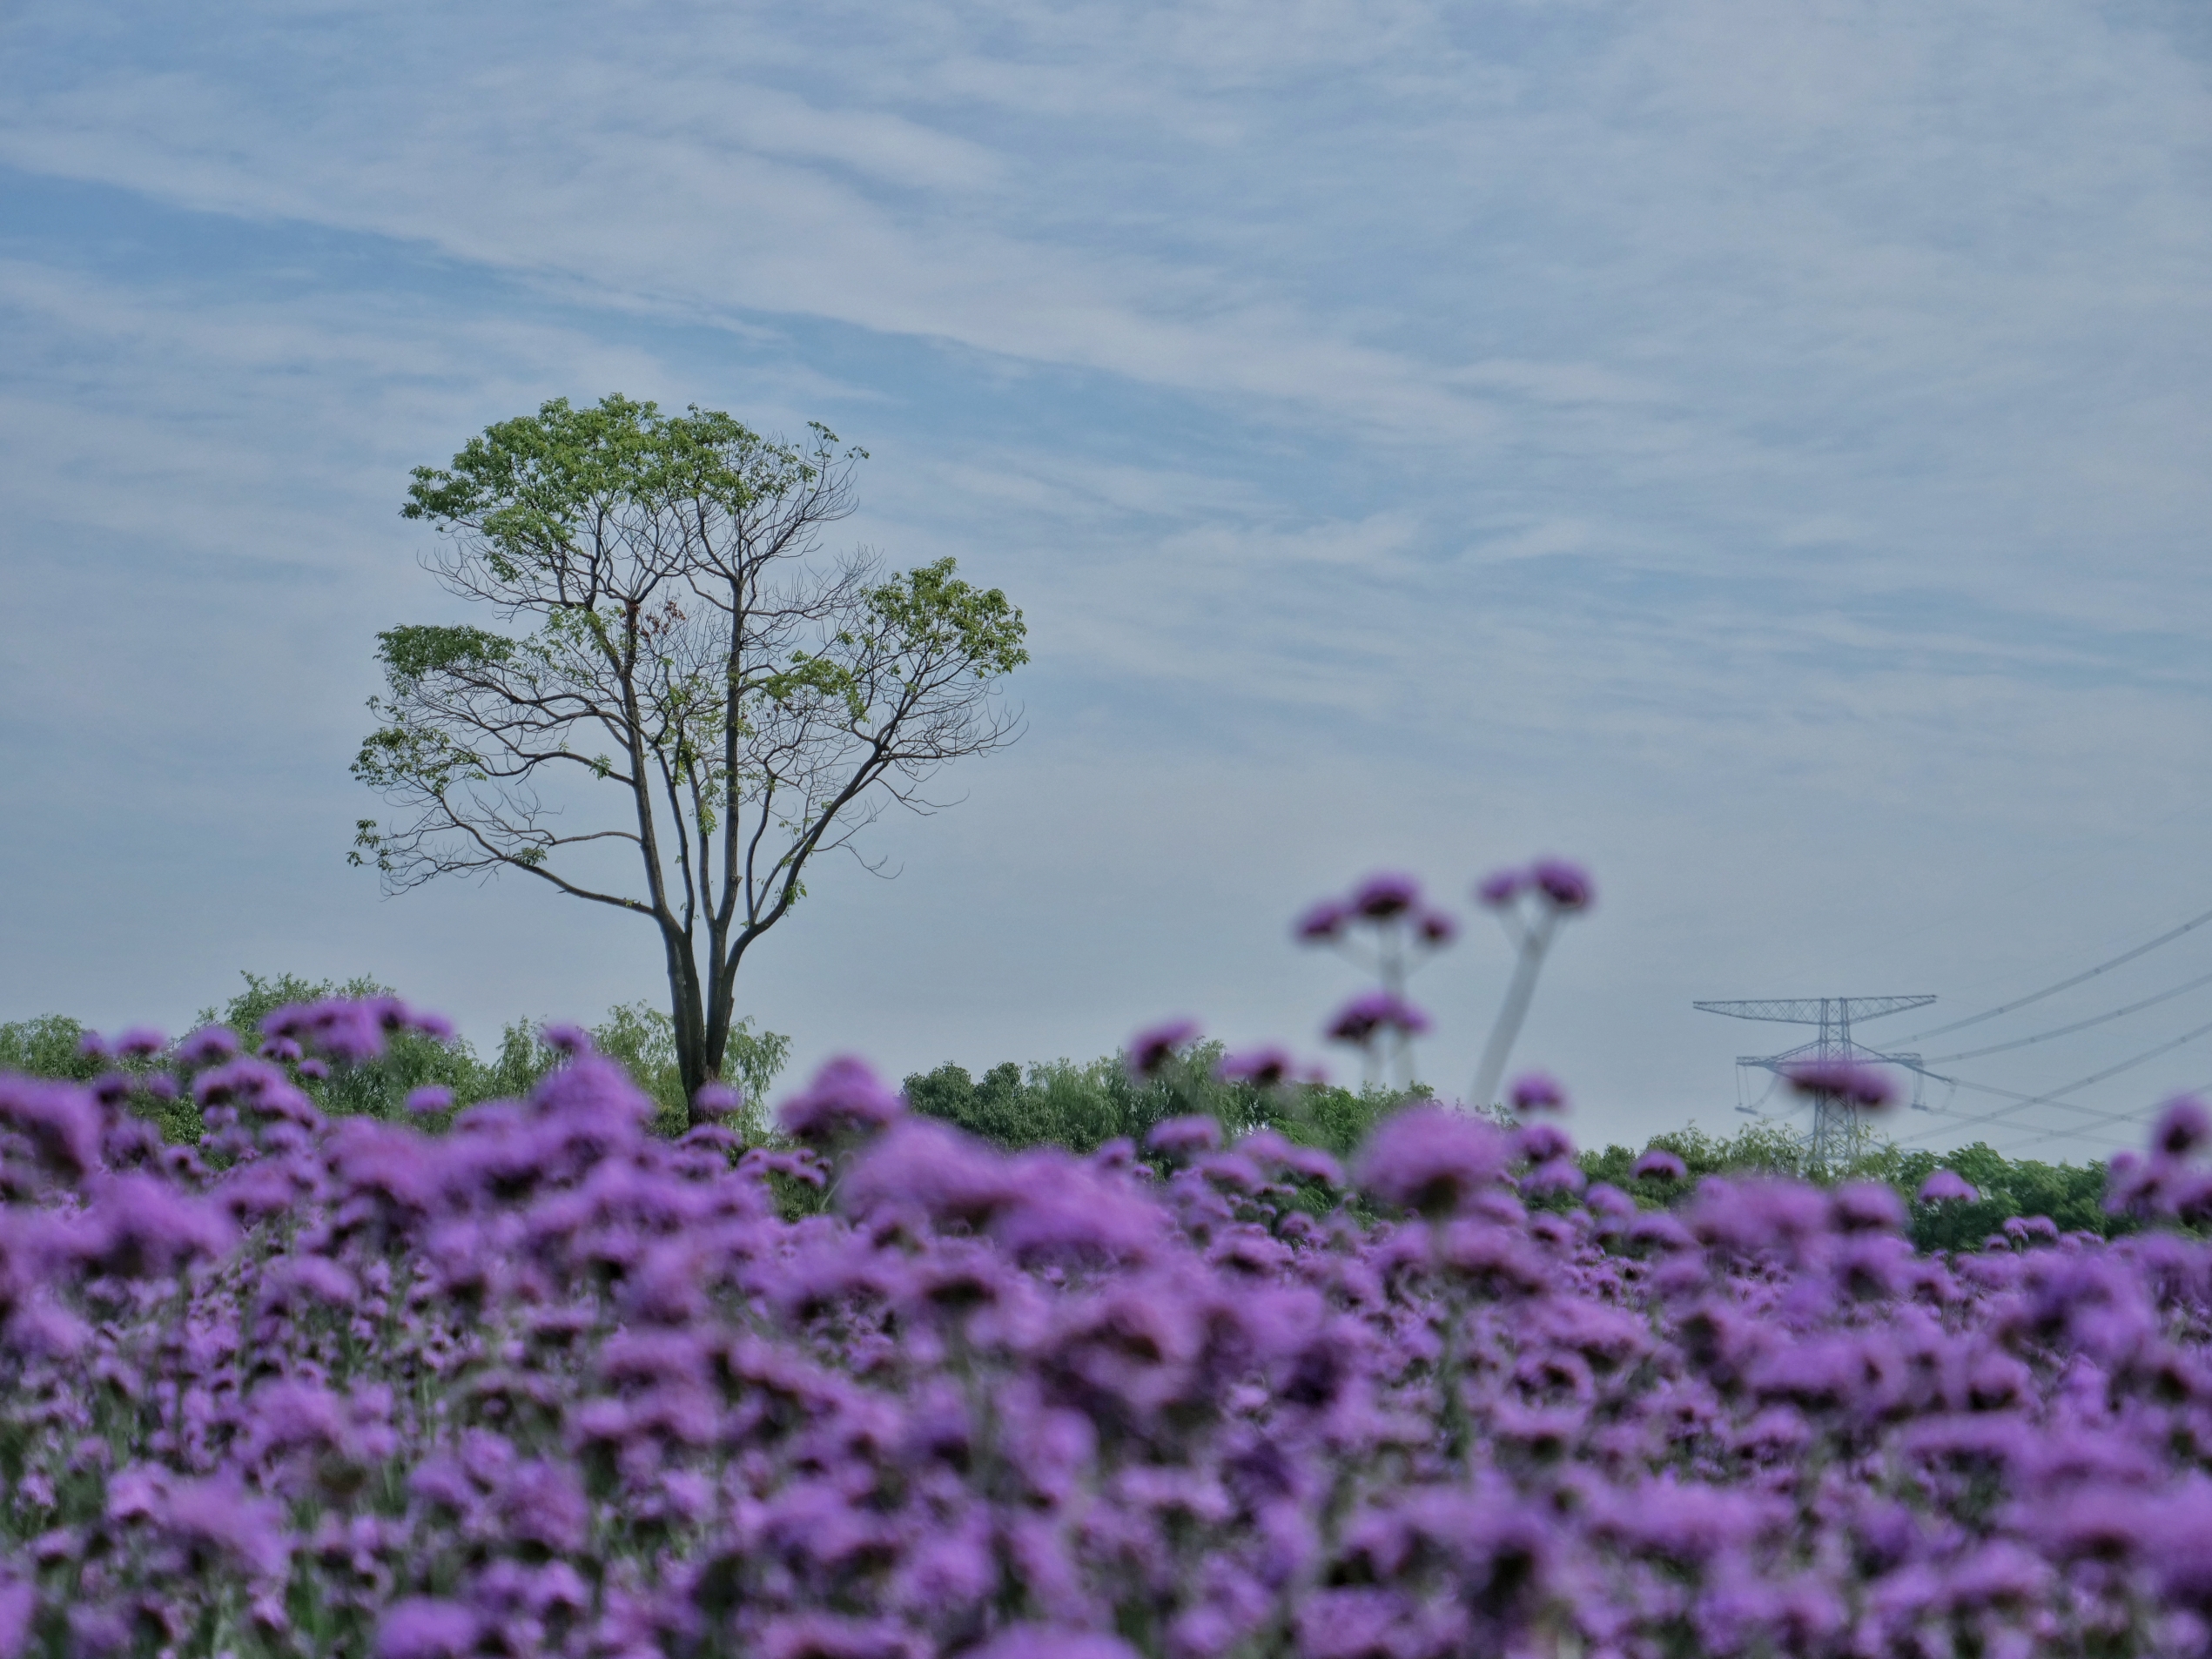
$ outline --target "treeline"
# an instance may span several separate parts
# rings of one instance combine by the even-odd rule
[[[1223,1048],[1211,1042],[1199,1044],[1150,1079],[1135,1078],[1119,1054],[1080,1064],[1065,1059],[1027,1066],[1002,1063],[977,1078],[956,1064],[906,1077],[903,1090],[913,1108],[1009,1149],[1052,1143],[1085,1154],[1118,1138],[1142,1144],[1152,1127],[1167,1118],[1202,1113],[1218,1119],[1227,1140],[1264,1126],[1348,1161],[1377,1120],[1406,1102],[1406,1094],[1371,1087],[1357,1092],[1326,1085],[1302,1084],[1273,1088],[1220,1079],[1213,1074]]]
[[[483,1100],[523,1096],[561,1059],[531,1019],[522,1018],[507,1024],[494,1049],[481,1053],[463,1037],[442,1042],[411,1031],[392,1034],[383,1057],[364,1065],[336,1067],[329,1077],[296,1076],[299,1085],[326,1113],[405,1118],[408,1095],[427,1086],[448,1090],[455,1110]],[[667,1013],[646,1003],[615,1006],[590,1032],[595,1048],[622,1063],[659,1108],[658,1128],[681,1134],[689,1118],[677,1064],[672,1022]],[[86,1082],[117,1063],[83,1051],[84,1024],[57,1013],[0,1025],[0,1071]],[[393,994],[389,988],[365,977],[341,982],[245,973],[245,988],[224,1003],[201,1009],[194,1024],[226,1025],[252,1045],[267,1014],[286,1004],[333,997],[365,998]],[[731,1034],[727,1064],[747,1101],[745,1129],[756,1138],[766,1133],[763,1102],[789,1055],[789,1038],[755,1028],[745,1019]],[[195,1141],[200,1134],[199,1115],[189,1098],[160,1105],[164,1132],[173,1141]]]
[[[1218,1119],[1227,1139],[1265,1126],[1349,1163],[1377,1121],[1414,1097],[1371,1086],[1356,1091],[1319,1083],[1267,1087],[1215,1078],[1220,1045],[1202,1043],[1148,1079],[1133,1077],[1122,1057],[992,1066],[978,1078],[954,1063],[906,1077],[903,1088],[913,1108],[1008,1149],[1053,1144],[1085,1155],[1119,1138],[1138,1143],[1162,1119],[1200,1112]],[[2046,1216],[2060,1228],[2114,1235],[2134,1224],[2104,1212],[2105,1166],[2009,1159],[1983,1144],[1941,1153],[1883,1144],[1840,1170],[1811,1167],[1801,1140],[1779,1125],[1759,1124],[1724,1138],[1692,1127],[1657,1135],[1650,1143],[1680,1157],[1687,1172],[1682,1182],[1637,1180],[1629,1172],[1644,1148],[1613,1145],[1583,1152],[1577,1161],[1588,1179],[1610,1182],[1649,1208],[1673,1204],[1708,1175],[1784,1174],[1821,1182],[1867,1179],[1889,1183],[1912,1205],[1913,1239],[1923,1248],[1973,1249],[2014,1217]],[[455,1110],[481,1100],[522,1096],[561,1061],[530,1020],[508,1024],[495,1048],[481,1054],[462,1038],[444,1043],[412,1031],[394,1034],[382,1058],[299,1083],[325,1112],[403,1118],[410,1093],[431,1085],[449,1091]],[[659,1128],[679,1134],[689,1121],[669,1016],[639,1002],[615,1007],[590,1031],[595,1047],[622,1063],[659,1107]],[[87,1081],[112,1064],[81,1050],[85,1027],[71,1017],[51,1015],[0,1025],[0,1071]],[[366,977],[343,983],[245,974],[245,988],[224,1003],[201,1010],[197,1024],[221,1024],[250,1038],[268,1013],[286,1003],[392,994]],[[769,1092],[789,1056],[790,1039],[743,1021],[731,1036],[729,1065],[748,1102],[739,1129],[750,1140],[770,1137]],[[1973,1203],[1915,1204],[1920,1185],[1939,1166],[1953,1170],[1978,1190]],[[198,1138],[198,1111],[183,1098],[160,1105],[164,1132],[176,1142]]]
[[[1671,1151],[1682,1159],[1688,1172],[1683,1183],[1638,1182],[1629,1174],[1642,1149],[1615,1145],[1583,1153],[1578,1162],[1589,1179],[1612,1182],[1648,1205],[1668,1202],[1707,1175],[1780,1174],[1830,1185],[1846,1179],[1882,1181],[1895,1188],[1912,1207],[1912,1237],[1921,1249],[1973,1249],[2014,1217],[2046,1216],[2061,1231],[2086,1231],[2109,1237],[2135,1229],[2134,1220],[2102,1210],[2107,1176],[2104,1164],[2070,1165],[2012,1159],[1981,1143],[1940,1152],[1883,1142],[1844,1167],[1825,1169],[1810,1164],[1802,1140],[1780,1125],[1759,1123],[1730,1138],[1712,1137],[1694,1127],[1656,1135],[1648,1145]],[[1923,1205],[1914,1202],[1920,1186],[1938,1167],[1952,1170],[1978,1190],[1976,1201]]]
[[[1407,1102],[1405,1094],[1370,1088],[1358,1092],[1317,1084],[1266,1090],[1213,1077],[1219,1046],[1203,1044],[1156,1080],[1135,1079],[1119,1058],[994,1066],[978,1078],[951,1063],[906,1078],[904,1089],[913,1107],[1008,1148],[1053,1143],[1086,1153],[1119,1136],[1141,1143],[1151,1127],[1166,1118],[1203,1112],[1222,1122],[1226,1138],[1263,1126],[1349,1161],[1376,1121]],[[1678,1201],[1707,1175],[1783,1174],[1830,1185],[1846,1179],[1882,1181],[1894,1187],[1911,1206],[1913,1237],[1920,1248],[1973,1249],[2014,1217],[2046,1216],[2062,1231],[2083,1230],[2110,1237],[2135,1225],[2101,1209],[2107,1172],[2102,1164],[2061,1165],[2010,1159],[1983,1144],[1940,1153],[1883,1143],[1844,1168],[1813,1167],[1800,1139],[1781,1125],[1758,1123],[1723,1138],[1693,1127],[1656,1135],[1647,1145],[1673,1152],[1687,1167],[1682,1182],[1637,1180],[1630,1170],[1646,1146],[1610,1145],[1582,1152],[1577,1161],[1587,1179],[1608,1181],[1651,1208]],[[1920,1185],[1938,1166],[1953,1170],[1979,1191],[1975,1202],[1916,1203]]]

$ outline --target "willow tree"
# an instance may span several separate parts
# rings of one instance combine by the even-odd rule
[[[969,586],[950,559],[891,574],[866,552],[824,558],[822,528],[851,512],[857,450],[817,424],[799,445],[769,440],[719,411],[668,414],[616,395],[585,409],[558,399],[471,440],[447,468],[417,467],[401,513],[441,533],[426,563],[454,595],[482,603],[501,626],[402,625],[376,636],[386,685],[352,770],[405,816],[360,823],[352,862],[375,866],[390,893],[447,876],[517,871],[569,897],[634,913],[656,929],[665,956],[680,1071],[688,1094],[722,1075],[740,964],[754,944],[791,913],[812,860],[845,848],[891,804],[929,812],[928,781],[950,762],[1001,748],[1019,727],[998,694],[1001,679],[1027,660],[1022,617],[999,590]]]

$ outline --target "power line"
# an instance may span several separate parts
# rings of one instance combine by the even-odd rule
[[[2044,1132],[2041,1133],[2007,1140],[2000,1146],[1993,1149],[2006,1156],[2011,1156],[2024,1149],[2061,1138],[2074,1138],[2094,1142],[2102,1139],[2096,1129],[2068,1127]],[[2137,1115],[2128,1121],[2139,1125],[2145,1121],[2144,1116]]]
[[[2091,1028],[2164,1002],[2212,983],[2212,974],[2207,974],[2186,984],[2116,1010],[2050,1031],[1973,1051],[1931,1058],[1927,1064],[1935,1065],[1969,1060],[2025,1047]]]
[[[2207,910],[2155,939],[2078,974],[2029,995],[1970,1017],[1918,1033],[1900,1040],[1905,1043],[1918,1042],[1958,1031],[2032,1004],[2099,976],[2164,945],[2212,921],[2212,910]]]
[[[2212,1021],[2189,1031],[2060,1089],[2042,1095],[2025,1095],[2015,1091],[1930,1072],[1924,1073],[1973,1091],[2010,1098],[2016,1104],[1979,1117],[1949,1121],[1905,1138],[1917,1140],[1933,1134],[2002,1119],[2029,1106],[2049,1104],[2108,1123],[2135,1123],[2141,1120],[2128,1114],[2106,1112],[2065,1100],[2063,1097],[2104,1080],[2212,1033]]]
[[[2065,1136],[2088,1137],[2092,1132],[2081,1129],[2063,1129],[2045,1132],[2025,1139],[2008,1142],[2008,1149],[2014,1149],[2040,1144],[2044,1141]],[[2127,1121],[2138,1125],[2144,1123],[2151,1113],[2159,1110],[2165,1103],[2162,1102],[2128,1117]],[[2212,1087],[2211,1084],[2183,1091],[2191,1094],[2199,1094]]]

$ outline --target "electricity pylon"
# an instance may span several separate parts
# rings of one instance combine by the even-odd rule
[[[1785,1078],[1792,1067],[1823,1061],[1846,1061],[1866,1065],[1893,1065],[1907,1068],[1914,1076],[1913,1106],[1920,1109],[1922,1058],[1919,1053],[1884,1052],[1857,1043],[1852,1035],[1854,1024],[1934,1003],[1933,995],[1861,997],[1836,997],[1694,1002],[1693,1008],[1739,1018],[1814,1025],[1819,1029],[1814,1040],[1776,1055],[1738,1057],[1738,1066],[1757,1068]],[[1813,1122],[1805,1145],[1809,1159],[1815,1167],[1834,1167],[1849,1162],[1865,1151],[1866,1134],[1863,1113],[1839,1101],[1818,1097],[1812,1101]]]

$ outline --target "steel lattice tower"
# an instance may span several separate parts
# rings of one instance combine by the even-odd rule
[[[1919,1053],[1891,1053],[1866,1047],[1852,1038],[1853,1024],[1933,1004],[1933,995],[1704,1001],[1692,1003],[1695,1009],[1735,1018],[1818,1026],[1815,1039],[1776,1055],[1738,1057],[1737,1065],[1785,1077],[1792,1066],[1824,1060],[1902,1066],[1914,1072],[1916,1106],[1923,1058]],[[1817,1167],[1832,1167],[1849,1161],[1864,1150],[1866,1132],[1862,1114],[1836,1101],[1816,1099],[1813,1104],[1813,1123],[1805,1145],[1810,1161]]]

